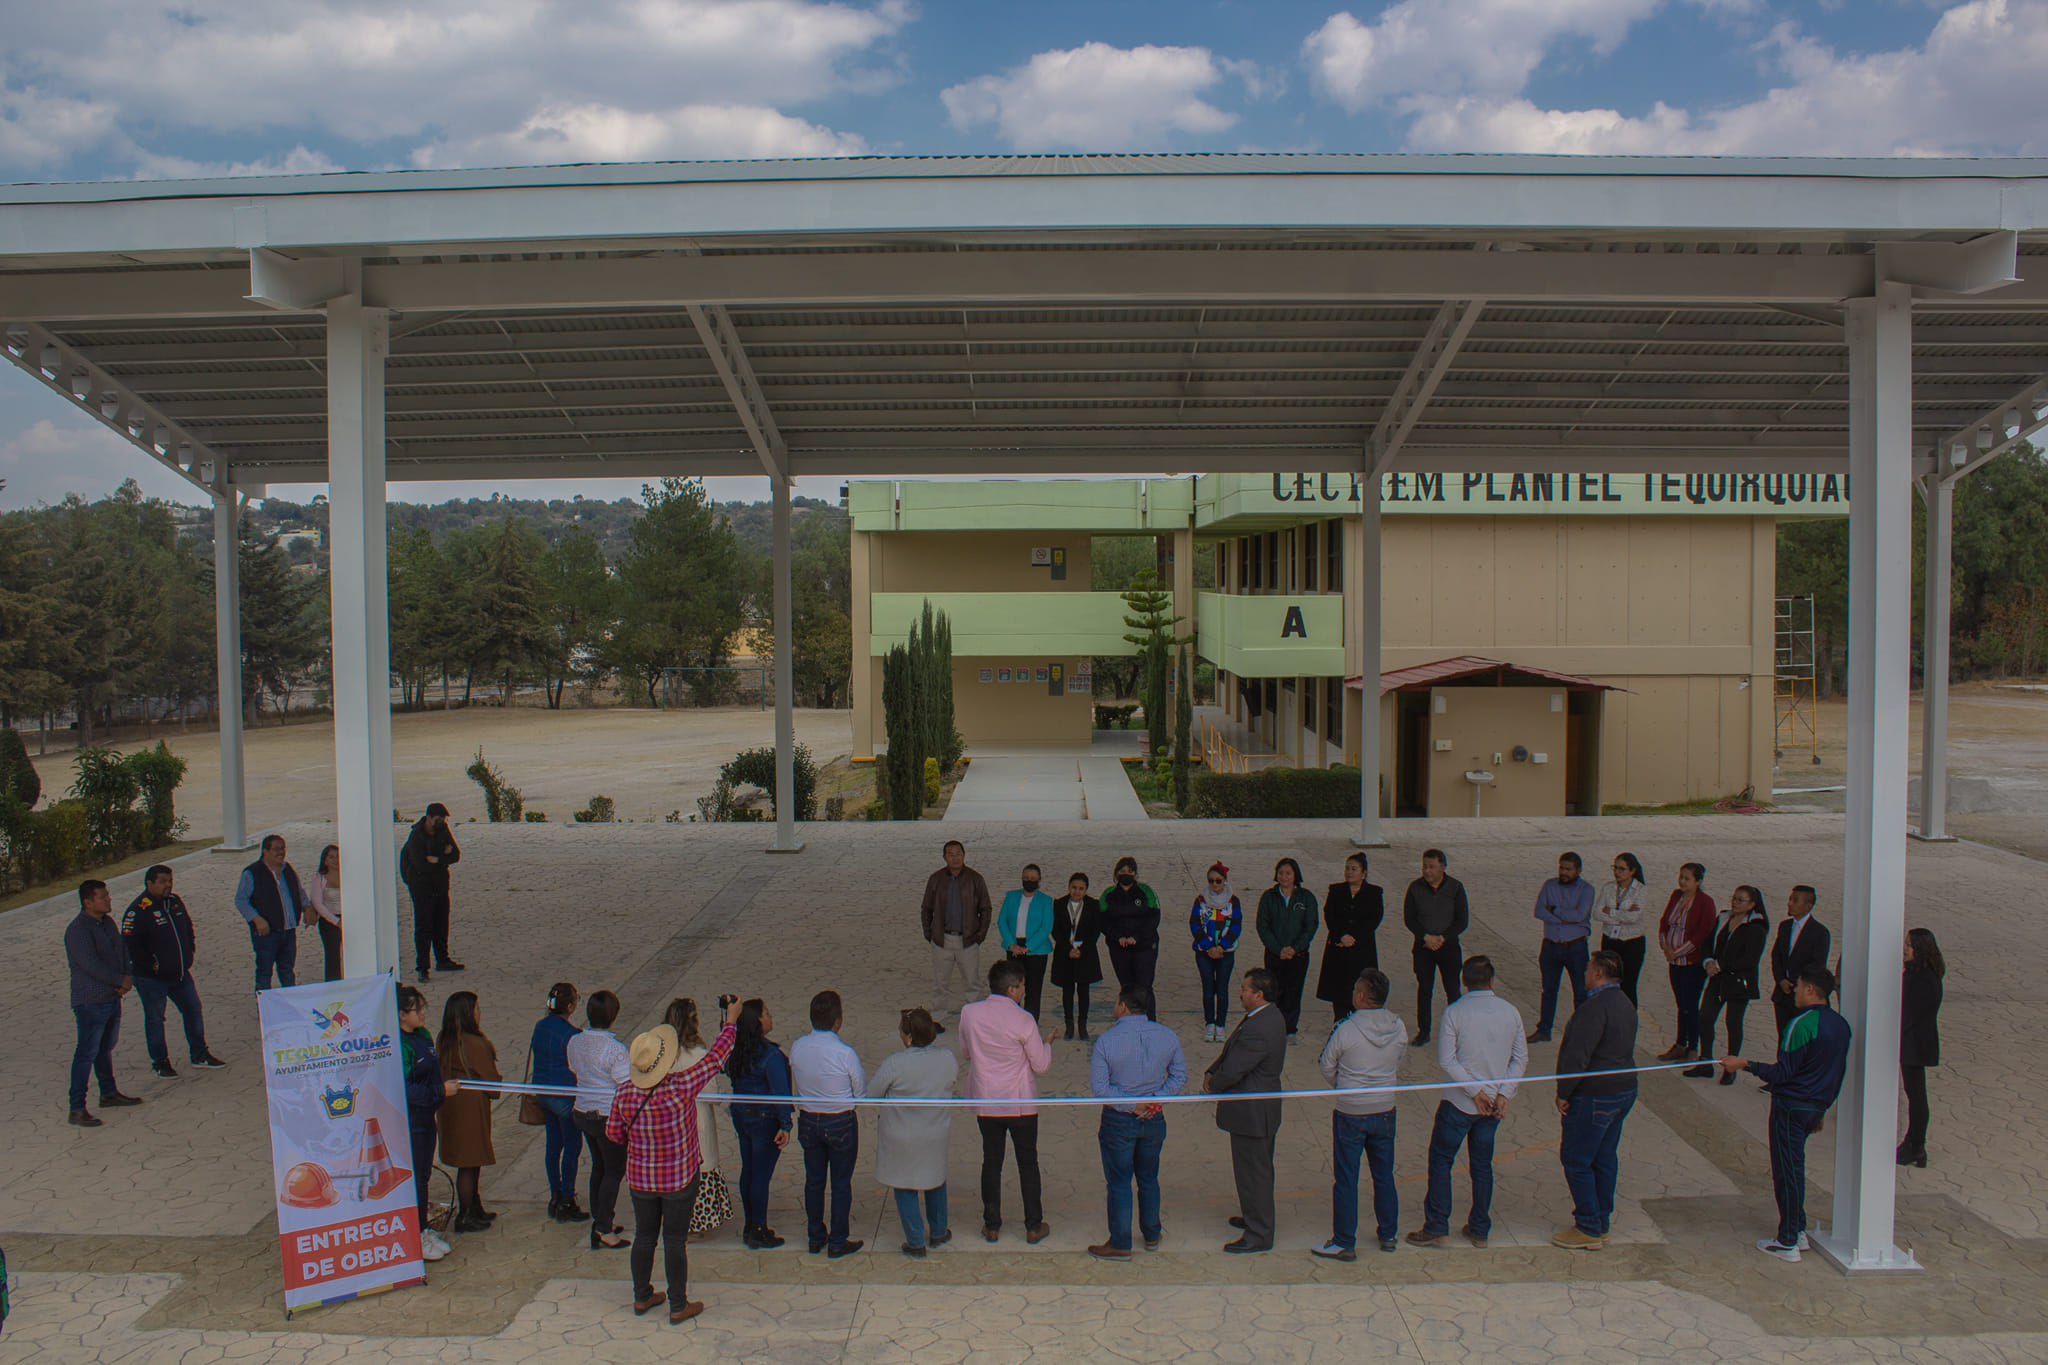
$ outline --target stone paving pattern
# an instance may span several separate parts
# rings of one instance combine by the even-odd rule
[[[1223,1256],[1233,1202],[1225,1142],[1201,1107],[1175,1109],[1165,1156],[1165,1249],[1121,1264],[1084,1256],[1105,1228],[1093,1110],[1047,1110],[1040,1137],[1051,1239],[1026,1248],[1012,1174],[1001,1243],[976,1237],[978,1144],[970,1117],[956,1118],[951,1163],[955,1243],[919,1263],[900,1257],[894,1207],[870,1178],[873,1119],[866,1117],[853,1216],[869,1251],[836,1263],[802,1254],[801,1159],[793,1151],[777,1173],[771,1215],[793,1248],[748,1253],[730,1227],[691,1248],[693,1291],[711,1310],[682,1328],[627,1312],[624,1255],[587,1250],[585,1229],[546,1222],[538,1136],[498,1106],[498,1166],[484,1173],[484,1200],[504,1212],[493,1232],[462,1237],[426,1285],[285,1319],[265,1167],[268,1157],[245,932],[228,901],[241,857],[198,854],[178,864],[179,890],[196,911],[211,1044],[234,1068],[161,1081],[147,1071],[138,1005],[128,1005],[116,1067],[124,1088],[148,1101],[87,1133],[62,1123],[70,1038],[59,940],[73,907],[63,901],[0,916],[0,953],[22,980],[0,1009],[13,1048],[0,1127],[0,1230],[18,1280],[0,1357],[9,1360],[523,1360],[578,1347],[602,1359],[953,1360],[1330,1360],[1361,1346],[1402,1359],[1984,1360],[2048,1359],[2048,1243],[2042,1240],[2041,1069],[2012,1064],[2040,1050],[2039,865],[2018,855],[1965,844],[1912,847],[1908,920],[1937,928],[1951,963],[1928,1170],[1900,1170],[1900,1238],[1928,1268],[1922,1276],[1846,1278],[1817,1255],[1787,1267],[1751,1247],[1772,1221],[1761,1093],[1651,1076],[1628,1126],[1615,1238],[1604,1252],[1562,1253],[1546,1241],[1570,1216],[1547,1085],[1526,1089],[1502,1127],[1491,1247],[1362,1254],[1352,1266],[1309,1259],[1329,1220],[1328,1107],[1290,1102],[1279,1149],[1280,1250],[1262,1257]],[[1117,854],[1132,852],[1167,904],[1160,998],[1197,1074],[1218,1049],[1199,1040],[1198,984],[1177,932],[1199,868],[1221,856],[1239,888],[1262,886],[1273,857],[1295,854],[1319,890],[1349,849],[1341,822],[807,826],[802,856],[762,855],[759,831],[659,826],[468,828],[455,891],[455,948],[472,970],[428,987],[434,1007],[457,985],[478,991],[506,1073],[517,1074],[549,981],[617,989],[627,1004],[621,1032],[651,1024],[672,994],[761,993],[774,1005],[784,1045],[798,1034],[810,992],[831,985],[848,996],[847,1036],[872,1068],[894,1049],[894,1010],[927,999],[929,968],[915,929],[914,894],[942,836],[959,833],[998,891],[1030,860],[1054,883],[1079,868],[1101,882]],[[1576,847],[1597,868],[1619,847],[1637,852],[1660,885],[1686,857],[1706,862],[1713,893],[1752,881],[1777,908],[1794,880],[1820,885],[1822,917],[1839,926],[1840,819],[1780,816],[1398,823],[1373,869],[1396,903],[1426,844],[1446,846],[1476,908],[1466,947],[1495,957],[1502,991],[1534,1024],[1538,932],[1528,906],[1560,847]],[[1431,1094],[1400,1101],[1402,1228],[1418,1226]],[[1670,993],[1653,967],[1644,973],[1643,1057],[1670,1041]],[[1329,1014],[1312,1000],[1285,1079],[1307,1089]],[[1380,935],[1396,1008],[1413,1017],[1404,935],[1396,923]],[[1086,1048],[1060,1043],[1046,1093],[1085,1091]],[[1812,1211],[1825,1221],[1832,1141],[1814,1142]],[[311,862],[326,828],[290,828],[294,861]],[[1769,1055],[1769,1010],[1752,1008],[1749,1056]],[[1408,1061],[1403,1081],[1440,1080],[1432,1054]],[[1536,1046],[1530,1070],[1549,1071],[1555,1046]]]

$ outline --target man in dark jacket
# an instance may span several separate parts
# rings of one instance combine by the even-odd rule
[[[1557,1107],[1562,1121],[1561,1161],[1574,1201],[1574,1225],[1553,1235],[1553,1244],[1566,1249],[1597,1249],[1605,1245],[1612,1217],[1618,1173],[1618,1149],[1626,1116],[1637,1098],[1638,1088],[1633,1070],[1637,1023],[1635,1007],[1618,987],[1623,968],[1619,955],[1604,949],[1592,954],[1585,965],[1586,997],[1567,1022],[1558,1055]]]
[[[274,833],[263,840],[261,857],[242,871],[234,901],[238,911],[248,923],[255,960],[255,989],[259,992],[271,988],[273,967],[278,985],[295,986],[296,928],[309,903],[296,873],[286,859],[286,841]]]
[[[197,953],[194,925],[182,899],[173,892],[173,871],[168,866],[156,865],[146,870],[144,891],[124,911],[121,928],[136,989],[144,1010],[145,1041],[155,1074],[169,1079],[178,1075],[170,1062],[164,1028],[167,1002],[175,1002],[181,1014],[191,1065],[209,1070],[227,1066],[210,1052],[205,1041],[202,1009],[191,969]]]
[[[87,1076],[97,1073],[102,1107],[127,1107],[142,1102],[119,1092],[110,1061],[118,1038],[122,999],[134,986],[120,932],[111,917],[111,899],[104,881],[86,880],[79,886],[80,913],[65,929],[64,942],[70,978],[70,999],[77,1026],[77,1038],[70,1074],[68,1123],[82,1127],[102,1127],[102,1121],[86,1109]]]
[[[979,965],[979,949],[993,922],[993,908],[984,877],[965,863],[964,843],[949,839],[942,849],[945,865],[930,875],[922,896],[920,910],[923,936],[931,947],[933,986],[931,1011],[935,1017],[946,1011],[952,977],[956,971],[961,978],[960,1001],[985,997]]]
[[[1229,1220],[1243,1235],[1223,1247],[1227,1253],[1255,1253],[1272,1249],[1275,1234],[1274,1153],[1283,1104],[1278,1098],[1218,1103],[1216,1107],[1215,1125],[1230,1136],[1232,1167],[1242,1215]],[[1245,1015],[1204,1077],[1206,1093],[1265,1093],[1279,1090],[1287,1051],[1287,1028],[1276,1003],[1279,983],[1272,972],[1259,967],[1244,974],[1238,994]]]
[[[414,907],[414,933],[417,979],[423,983],[430,980],[430,968],[452,973],[466,969],[450,955],[450,891],[449,868],[460,859],[461,853],[448,828],[448,809],[439,802],[430,804],[421,819],[414,824],[402,851],[400,869]]]
[[[1431,997],[1435,978],[1441,976],[1448,1006],[1460,998],[1459,976],[1463,960],[1460,939],[1469,924],[1469,903],[1463,883],[1447,875],[1447,856],[1439,849],[1429,849],[1422,854],[1422,876],[1411,883],[1404,898],[1404,923],[1413,936],[1413,962],[1417,983],[1417,1009],[1418,1031],[1412,1043],[1417,1046],[1429,1041],[1431,1030]]]
[[[1812,886],[1800,885],[1793,888],[1788,898],[1786,916],[1778,928],[1770,953],[1773,987],[1772,1001],[1779,1035],[1800,1011],[1794,1000],[1797,982],[1809,967],[1827,965],[1831,948],[1831,934],[1827,927],[1813,917],[1817,894]]]
[[[1724,1057],[1721,1065],[1732,1070],[1751,1069],[1773,1094],[1768,1125],[1774,1193],[1780,1211],[1777,1235],[1758,1241],[1758,1249],[1788,1262],[1798,1262],[1806,1243],[1805,1184],[1805,1151],[1808,1138],[1820,1129],[1826,1110],[1835,1103],[1845,1078],[1852,1031],[1842,1016],[1827,1005],[1836,988],[1834,976],[1824,965],[1806,968],[1795,985],[1795,1003],[1799,1011],[1781,1035],[1778,1062],[1751,1064],[1739,1057]]]

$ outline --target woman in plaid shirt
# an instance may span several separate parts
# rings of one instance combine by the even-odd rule
[[[732,1049],[741,1002],[735,997],[724,997],[725,1024],[707,1051],[682,1070],[675,1069],[683,1050],[675,1029],[666,1023],[634,1039],[630,1052],[632,1078],[618,1088],[606,1126],[607,1137],[627,1147],[627,1181],[635,1214],[636,1232],[631,1251],[635,1315],[643,1315],[666,1301],[671,1304],[670,1321],[678,1324],[703,1312],[703,1302],[687,1300],[687,1235],[702,1162],[697,1127],[697,1097],[716,1077]],[[664,1247],[667,1292],[654,1291],[651,1282],[656,1237]]]

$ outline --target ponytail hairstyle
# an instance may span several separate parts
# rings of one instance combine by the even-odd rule
[[[564,982],[557,982],[550,989],[546,999],[546,1008],[550,1014],[567,1017],[572,1013],[580,998],[576,989],[572,983]]]

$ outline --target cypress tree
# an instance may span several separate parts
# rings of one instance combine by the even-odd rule
[[[1175,707],[1175,737],[1172,764],[1172,780],[1176,808],[1185,815],[1189,801],[1192,731],[1192,673],[1190,651],[1184,644],[1179,651],[1178,674]]]
[[[885,727],[889,745],[884,760],[887,809],[891,819],[918,819],[922,809],[922,759],[915,706],[914,670],[910,648],[894,645],[885,657],[883,693]]]

